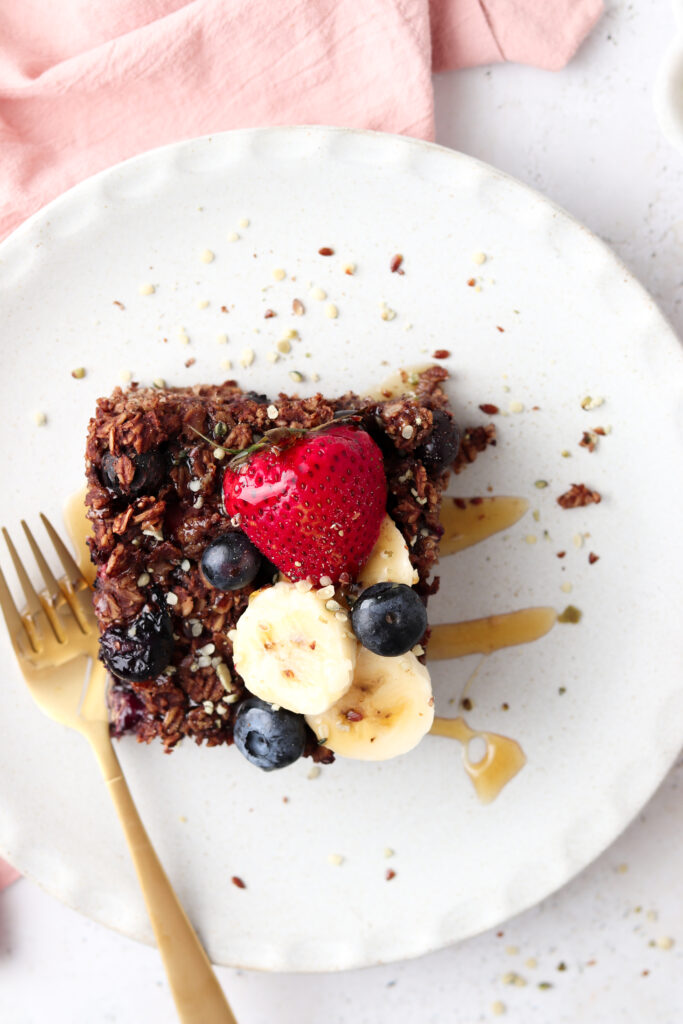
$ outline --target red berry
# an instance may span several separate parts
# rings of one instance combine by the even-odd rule
[[[353,579],[367,559],[377,539],[386,504],[386,484],[381,451],[366,432],[353,426],[340,424],[325,430],[297,435],[255,451],[240,465],[227,467],[223,484],[225,508],[229,516],[239,515],[241,528],[261,552],[292,580],[329,576],[335,584],[345,572]]]

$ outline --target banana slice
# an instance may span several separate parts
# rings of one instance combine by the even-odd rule
[[[250,692],[264,700],[294,712],[305,714],[317,714],[326,711],[348,690],[352,682],[357,655],[357,644],[349,623],[338,618],[334,611],[329,611],[315,590],[305,591],[294,583],[280,582],[256,592],[231,634],[234,664]]]
[[[419,581],[418,572],[411,565],[408,546],[391,517],[387,515],[382,522],[378,539],[365,564],[359,574],[358,581],[364,588],[379,582],[391,581],[401,583],[411,586]]]
[[[434,704],[429,673],[411,652],[395,658],[378,656],[362,647],[359,652],[352,686],[336,704],[326,712],[306,715],[306,720],[320,741],[341,756],[363,760],[386,760],[404,753],[416,746],[431,727],[434,719]]]

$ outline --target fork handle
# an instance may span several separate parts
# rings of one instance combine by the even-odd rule
[[[207,956],[174,891],[153,847],[138,813],[109,736],[108,722],[93,723],[86,735],[95,753],[125,834],[178,1013],[182,1024],[237,1024]]]

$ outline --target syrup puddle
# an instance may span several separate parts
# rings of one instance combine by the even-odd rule
[[[525,765],[526,757],[520,745],[514,740],[496,733],[471,729],[462,717],[451,719],[436,717],[430,732],[435,735],[456,739],[463,744],[463,763],[465,771],[472,782],[479,800],[485,804],[493,801],[503,789]],[[470,756],[469,749],[470,740],[481,739],[485,745],[485,751],[481,760],[473,761]]]
[[[479,653],[485,656],[505,648],[535,641],[549,632],[558,619],[555,610],[549,607],[534,607],[463,622],[436,625],[432,627],[428,655],[433,661],[457,658]],[[515,740],[492,732],[472,730],[462,717],[451,719],[436,717],[431,732],[435,735],[448,737],[463,743],[463,766],[482,804],[491,802],[526,763],[524,752]],[[518,496],[489,496],[465,499],[444,497],[440,517],[445,531],[440,543],[440,557],[454,554],[478,543],[518,522],[529,508],[529,502]],[[74,548],[79,568],[90,584],[94,583],[95,573],[85,540],[91,534],[91,525],[85,514],[85,487],[67,499],[63,513],[66,527]],[[368,394],[380,400],[411,392],[409,388],[425,365],[400,370],[384,381],[378,390]],[[484,741],[485,749],[481,760],[473,761],[468,749],[472,740]]]
[[[440,542],[439,549],[440,557],[456,553],[482,541],[494,534],[512,526],[519,521],[529,508],[529,501],[519,497],[497,496],[464,499],[449,497],[443,498],[440,516],[440,520],[445,532]]]
[[[67,499],[63,509],[63,516],[66,528],[73,545],[76,560],[81,572],[90,585],[94,584],[95,576],[95,568],[90,559],[90,553],[85,540],[91,535],[91,523],[86,517],[86,508],[85,504],[86,488],[85,486]]]

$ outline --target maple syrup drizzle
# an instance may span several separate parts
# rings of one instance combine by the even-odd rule
[[[90,557],[90,553],[85,540],[91,536],[92,524],[86,517],[86,507],[85,503],[86,489],[85,486],[68,498],[63,509],[63,519],[74,549],[76,561],[82,574],[91,586],[94,582],[96,571]]]
[[[513,739],[493,732],[473,730],[462,717],[451,719],[435,717],[430,733],[454,739],[463,744],[463,763],[466,773],[472,782],[479,800],[485,804],[493,801],[505,787],[525,765],[526,757],[520,745]],[[486,746],[483,758],[474,763],[469,756],[468,747],[469,742],[476,738],[482,739]]]
[[[552,629],[557,619],[557,612],[551,607],[539,606],[462,622],[435,625],[431,627],[428,651],[429,660],[443,660],[464,657],[471,654],[490,654],[497,650],[538,640]]]
[[[525,498],[510,496],[489,496],[463,499],[450,497],[443,498],[440,514],[440,519],[444,532],[439,544],[439,553],[440,557],[456,553],[482,541],[494,534],[512,526],[519,521],[529,508],[529,503]]]

